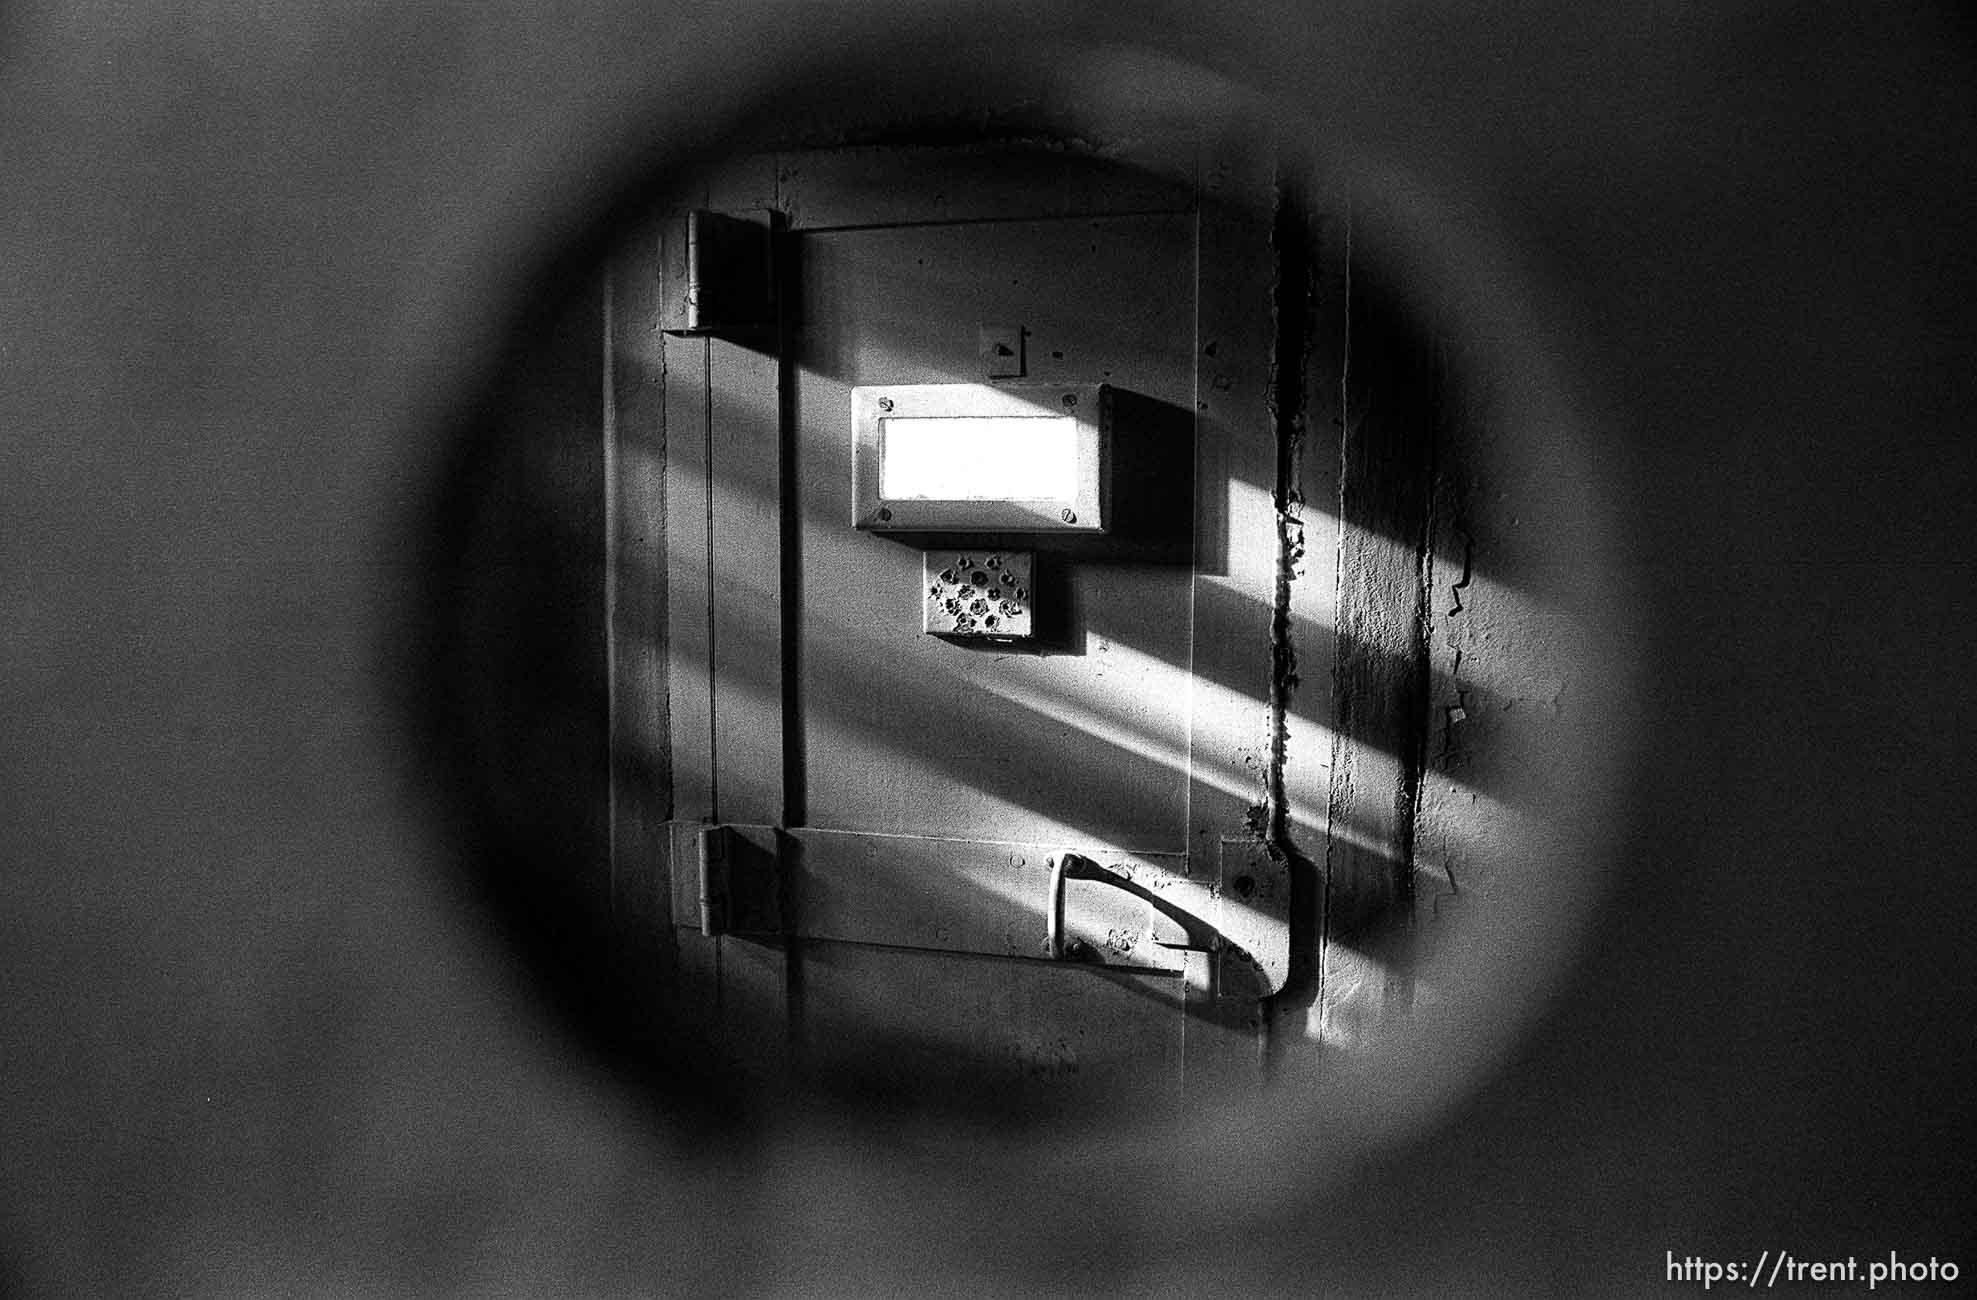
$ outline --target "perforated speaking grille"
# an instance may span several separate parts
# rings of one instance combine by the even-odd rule
[[[925,590],[923,629],[930,634],[953,637],[1027,638],[1033,635],[1033,552],[977,551],[929,551],[922,554]]]

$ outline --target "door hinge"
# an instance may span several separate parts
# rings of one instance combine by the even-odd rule
[[[660,328],[667,333],[690,335],[750,335],[773,329],[775,321],[774,233],[781,215],[767,210],[741,215],[696,209],[666,224],[661,237],[661,283]]]
[[[784,934],[783,898],[782,833],[774,828],[725,825],[694,826],[691,862],[699,928],[703,936]],[[688,916],[676,914],[678,924],[693,925]],[[683,865],[676,850],[676,870]]]

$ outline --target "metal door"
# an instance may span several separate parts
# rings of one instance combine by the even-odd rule
[[[772,328],[679,335],[666,342],[668,678],[673,815],[668,842],[680,978],[705,990],[705,1012],[749,1051],[827,1084],[921,1103],[954,1098],[1033,1114],[1096,1100],[1143,1115],[1176,1111],[1190,1092],[1258,1069],[1263,997],[1284,978],[1287,885],[1260,834],[1269,736],[1270,612],[1277,566],[1265,384],[1269,320],[1264,237],[1179,179],[1049,152],[891,148],[765,158],[708,199],[772,232],[780,295]],[[1104,537],[977,533],[895,536],[852,527],[852,388],[953,382],[1106,387],[1112,404],[1113,519]],[[1033,553],[1036,636],[1023,643],[968,642],[923,633],[924,549]],[[1053,905],[1063,920],[1058,949],[1048,946]]]

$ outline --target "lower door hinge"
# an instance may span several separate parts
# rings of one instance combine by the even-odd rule
[[[699,927],[703,936],[784,934],[782,833],[774,828],[705,825],[692,828],[692,852],[686,863],[675,840],[676,903],[687,901],[679,897],[680,866],[691,864]],[[692,921],[676,907],[676,923],[690,925]]]

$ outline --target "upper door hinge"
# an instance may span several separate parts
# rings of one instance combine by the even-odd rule
[[[661,281],[660,328],[668,334],[746,336],[773,330],[776,320],[774,236],[781,214],[766,210],[740,215],[697,209],[666,223],[661,238]]]

